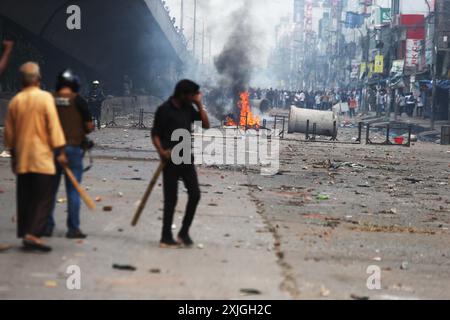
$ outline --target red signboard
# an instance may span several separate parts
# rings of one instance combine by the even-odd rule
[[[400,25],[405,26],[407,26],[407,31],[406,38],[409,39],[417,39],[421,40],[425,39],[425,19],[424,15],[413,14],[410,14],[406,15],[400,15]]]

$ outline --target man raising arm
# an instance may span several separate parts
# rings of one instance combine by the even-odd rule
[[[189,157],[191,162],[187,163],[175,164],[171,159],[171,150],[181,141],[172,141],[172,134],[177,130],[181,129],[191,132],[192,128],[192,124],[196,121],[202,121],[202,126],[207,129],[211,126],[206,112],[202,104],[200,88],[197,84],[189,80],[182,80],[177,84],[174,94],[169,100],[159,107],[155,115],[154,125],[152,131],[152,141],[162,160],[167,162],[163,172],[164,202],[164,212],[162,238],[161,237],[160,247],[165,248],[177,247],[181,245],[188,246],[192,246],[193,242],[189,235],[189,230],[194,218],[197,206],[200,200],[200,192],[197,174],[191,157]],[[188,201],[182,227],[178,235],[178,242],[175,241],[172,234],[172,225],[175,207],[177,202],[178,186],[178,181],[181,177],[188,192]]]
[[[5,71],[9,61],[12,51],[14,45],[13,41],[8,40],[4,40],[6,41],[3,41],[3,46],[4,50],[2,55],[0,59],[0,75]]]

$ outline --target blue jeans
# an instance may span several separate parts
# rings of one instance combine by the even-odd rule
[[[67,228],[71,231],[79,230],[80,226],[80,196],[68,178],[65,175],[65,182],[68,205]],[[83,168],[83,150],[78,146],[66,146],[65,151],[69,162],[68,166],[72,171],[78,182],[82,182]],[[62,167],[57,162],[56,167],[57,172],[54,180],[52,208],[47,225],[47,228],[52,230],[55,225],[54,214],[57,195],[62,175],[64,174]]]

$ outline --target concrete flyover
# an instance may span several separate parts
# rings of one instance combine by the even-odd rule
[[[43,1],[29,0],[0,0],[0,22],[4,32],[14,31],[31,43],[47,58],[44,67],[44,73],[53,78],[58,69],[69,63],[77,66],[87,79],[100,78],[113,91],[120,89],[124,75],[130,76],[134,83],[140,84],[144,89],[153,82],[175,82],[180,75],[185,64],[189,59],[189,55],[180,36],[175,29],[166,10],[160,0],[47,0]],[[66,9],[71,5],[78,5],[81,10],[81,30],[68,30],[66,23],[69,16]]]

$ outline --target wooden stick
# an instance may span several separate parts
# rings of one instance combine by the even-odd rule
[[[131,225],[134,227],[136,226],[143,211],[150,196],[159,177],[163,170],[166,165],[166,162],[162,161],[161,161],[151,181],[146,190],[134,216],[133,220]]]
[[[66,166],[64,168],[66,175],[69,179],[77,191],[80,195],[80,196],[85,203],[89,209],[93,210],[96,206],[94,202],[87,193],[80,185],[70,169]]]

